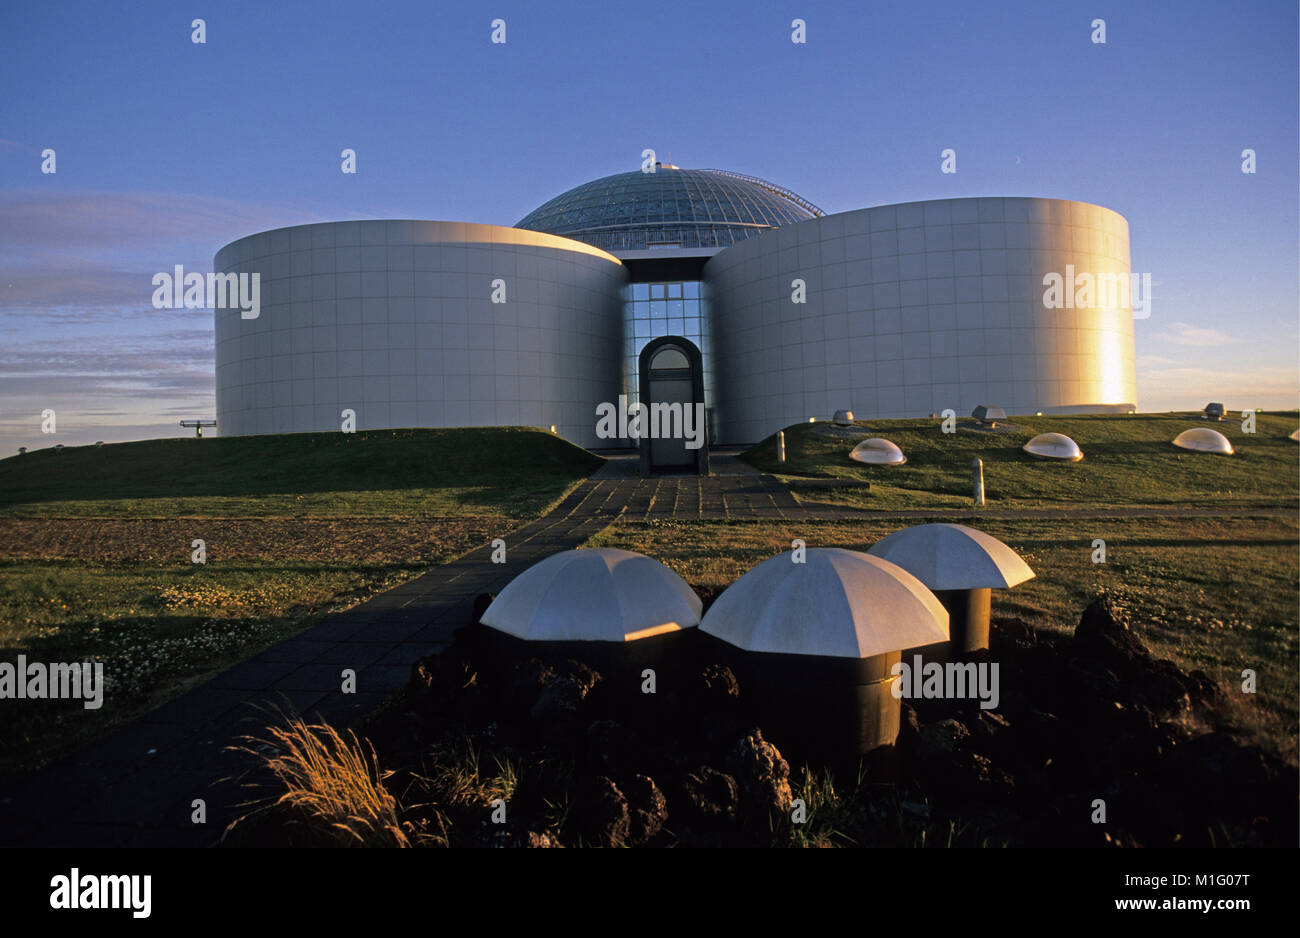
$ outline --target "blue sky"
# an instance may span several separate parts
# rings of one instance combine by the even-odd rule
[[[151,277],[176,265],[210,271],[213,253],[230,240],[268,227],[345,218],[409,217],[513,224],[541,203],[580,182],[637,167],[646,146],[683,167],[718,167],[763,177],[793,189],[829,212],[925,198],[990,195],[1059,197],[1100,203],[1130,219],[1133,270],[1153,274],[1152,318],[1136,322],[1140,408],[1198,408],[1211,398],[1237,407],[1295,408],[1300,390],[1297,24],[1296,3],[828,3],[824,2],[464,3],[69,3],[51,2],[6,7],[0,23],[0,449],[182,434],[178,419],[214,414],[210,313],[153,309]],[[58,412],[58,437],[41,436],[40,412]],[[339,152],[357,150],[359,174],[340,173]],[[957,150],[958,173],[939,173],[939,152]],[[489,42],[491,19],[507,21],[507,44]],[[807,44],[790,43],[791,19],[807,21]],[[190,20],[206,20],[207,43],[191,43]],[[1091,21],[1106,19],[1107,44],[1091,43]],[[1245,147],[1257,151],[1258,173],[1239,171]],[[40,173],[42,149],[57,153],[57,174]]]

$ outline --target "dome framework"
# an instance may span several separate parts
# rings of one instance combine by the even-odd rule
[[[514,226],[580,240],[607,251],[636,250],[664,247],[695,248],[724,248],[763,231],[821,216],[824,212],[787,189],[754,177],[710,169],[680,169],[657,163],[655,172],[634,171],[607,176],[572,188],[534,210]]]

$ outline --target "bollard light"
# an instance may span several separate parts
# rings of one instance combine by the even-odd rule
[[[972,462],[973,501],[976,506],[985,506],[985,494],[982,458],[976,457]]]

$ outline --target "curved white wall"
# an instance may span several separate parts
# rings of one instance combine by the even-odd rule
[[[713,318],[717,392],[716,439],[725,442],[755,442],[786,425],[848,407],[859,417],[916,417],[952,408],[963,417],[979,404],[1004,407],[1010,413],[1102,410],[1137,404],[1131,306],[1114,309],[1047,309],[1042,276],[1050,272],[1130,273],[1128,222],[1112,210],[1086,203],[1038,198],[977,198],[906,203],[825,216],[755,236],[716,255],[703,271]],[[807,303],[793,303],[791,282],[798,277],[806,282]]]
[[[216,253],[214,271],[261,273],[260,318],[243,320],[237,308],[215,311],[217,430],[222,435],[338,430],[343,408],[355,410],[357,429],[422,426],[526,425],[557,428],[562,436],[582,446],[595,446],[595,405],[616,399],[620,385],[621,293],[628,276],[619,259],[578,241],[520,229],[461,223],[412,221],[361,221],[317,224],[268,231],[234,241]],[[492,303],[493,279],[506,281],[506,303]]]

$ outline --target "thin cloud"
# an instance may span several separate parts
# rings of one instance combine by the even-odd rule
[[[1137,373],[1140,406],[1143,411],[1177,410],[1202,407],[1209,401],[1223,401],[1230,407],[1260,407],[1268,409],[1294,409],[1300,394],[1300,376],[1295,369],[1282,366],[1262,366],[1246,369],[1219,369],[1191,366],[1139,368]]]
[[[1182,322],[1170,322],[1165,330],[1154,334],[1151,338],[1156,340],[1189,347],[1215,347],[1243,341],[1242,339],[1212,328],[1202,327]]]

